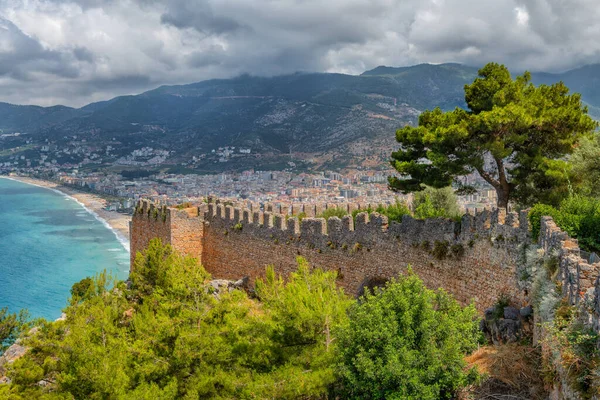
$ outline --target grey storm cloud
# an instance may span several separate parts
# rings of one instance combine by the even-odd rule
[[[28,81],[34,79],[32,75],[41,73],[51,75],[68,78],[75,78],[78,74],[78,69],[71,63],[72,55],[67,52],[62,52],[44,48],[39,41],[25,34],[14,24],[8,20],[0,18],[0,75],[19,80]]]
[[[424,62],[458,62],[478,66],[490,61],[503,62],[516,71],[533,70],[559,71],[600,61],[600,6],[596,0],[323,0],[0,0],[0,101],[48,105],[59,103],[77,106],[119,95],[136,93],[164,84],[190,83],[206,79],[231,77],[244,73],[266,76],[304,71],[324,71],[356,74],[379,65],[401,66]]]
[[[161,22],[167,24],[180,28],[193,28],[203,33],[210,34],[222,34],[236,31],[242,27],[235,19],[220,15],[215,15],[210,2],[192,2],[184,0],[174,0],[168,3],[166,12],[161,15]]]

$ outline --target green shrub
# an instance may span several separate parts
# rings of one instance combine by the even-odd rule
[[[436,241],[435,240],[434,245],[432,252],[434,256],[436,259],[441,260],[447,257],[449,249],[449,245],[448,241]]]
[[[461,214],[458,204],[458,198],[451,187],[436,189],[427,186],[424,190],[414,193],[413,207],[414,211],[414,217],[418,219],[438,218],[439,217],[460,220]]]
[[[387,205],[379,205],[375,208],[369,207],[365,209],[358,209],[353,211],[352,215],[354,219],[360,213],[365,212],[369,214],[376,212],[387,217],[389,222],[394,221],[399,223],[402,222],[402,217],[405,215],[411,215],[411,211],[405,203],[397,199],[394,204]]]
[[[510,299],[508,295],[504,293],[501,293],[496,302],[494,306],[494,310],[493,315],[494,319],[496,320],[500,319],[504,317],[504,308],[510,305]]]
[[[298,259],[298,270],[283,279],[268,267],[264,279],[257,279],[255,294],[251,299],[243,290],[217,289],[207,282],[211,278],[195,259],[177,254],[170,246],[162,246],[158,240],[153,240],[144,254],[137,254],[129,285],[122,282],[108,282],[105,274],[74,286],[73,294],[78,298],[65,308],[66,320],[44,323],[36,334],[24,342],[31,350],[10,366],[11,385],[0,385],[0,398],[33,399],[311,399],[325,398],[330,386],[336,382],[337,329],[347,323],[347,309],[351,302],[336,285],[336,272],[313,269],[302,259]],[[3,319],[0,311],[0,331]],[[37,384],[45,379],[46,385]]]
[[[457,244],[453,244],[450,249],[452,253],[456,258],[460,258],[464,255],[465,251],[465,249],[463,245],[459,243]]]
[[[328,219],[332,217],[337,217],[341,219],[342,218],[347,215],[348,215],[348,212],[342,208],[334,207],[336,208],[329,208],[323,211],[321,214],[317,215],[317,218],[323,218],[327,220]]]
[[[427,289],[419,278],[410,270],[408,274],[386,284],[385,288],[366,289],[365,294],[349,311],[350,323],[342,327],[338,336],[340,357],[339,371],[341,382],[339,398],[348,399],[419,399],[428,400],[453,398],[456,390],[473,382],[477,376],[475,370],[467,370],[464,359],[465,354],[477,347],[479,335],[476,317],[477,313],[473,305],[463,308],[449,295],[442,290],[434,291]]]
[[[380,205],[374,210],[378,213],[384,215],[388,217],[388,221],[394,221],[400,223],[402,222],[402,217],[405,215],[411,215],[411,211],[405,203],[398,200],[397,199],[395,203],[387,206]]]
[[[528,217],[530,224],[532,236],[533,240],[538,240],[540,232],[541,222],[541,217],[546,216],[551,216],[557,222],[560,211],[553,207],[548,205],[537,203],[529,212]]]
[[[360,213],[366,212],[369,215],[374,212],[374,209],[369,206],[368,208],[364,209],[357,209],[351,212],[353,213],[351,214],[354,220],[356,220],[356,216]]]
[[[542,216],[550,216],[558,226],[573,238],[577,238],[581,246],[585,249],[591,251],[600,251],[600,200],[576,195],[573,195],[563,201],[558,209],[544,204],[536,204],[529,212],[529,219],[533,238],[537,240],[539,236]]]

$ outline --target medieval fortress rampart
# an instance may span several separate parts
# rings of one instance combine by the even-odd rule
[[[460,222],[444,219],[417,220],[405,215],[401,223],[391,222],[384,215],[360,213],[355,216],[316,218],[327,206],[294,207],[287,209],[270,205],[260,208],[250,203],[221,203],[217,201],[183,209],[159,207],[148,201],[140,201],[137,206],[130,228],[132,262],[137,252],[144,251],[151,239],[158,238],[184,253],[196,257],[215,278],[236,279],[247,277],[252,281],[264,275],[266,266],[273,265],[276,271],[285,276],[296,269],[298,255],[306,258],[311,266],[338,271],[338,283],[348,294],[357,295],[367,286],[377,285],[406,272],[409,265],[429,288],[443,288],[463,304],[473,301],[487,323],[499,298],[508,296],[513,306],[521,307],[521,312],[532,307],[522,307],[533,303],[534,341],[548,347],[553,335],[545,328],[552,318],[538,312],[531,290],[535,278],[527,268],[528,248],[555,260],[558,267],[552,278],[564,302],[575,307],[583,324],[596,332],[600,332],[600,263],[592,264],[582,258],[577,240],[571,238],[557,226],[550,217],[542,217],[538,243],[531,241],[527,212],[507,213],[501,210],[479,212],[474,215],[465,214]],[[555,357],[553,362],[556,373],[552,399],[582,399],[574,388],[567,369]],[[507,320],[505,307],[505,318],[491,322],[500,333],[514,325],[529,324],[530,317],[519,317],[519,321]],[[365,206],[347,205],[348,212]],[[298,219],[299,212],[311,216]]]
[[[137,252],[144,250],[152,238],[157,237],[181,251],[198,258],[204,267],[216,278],[237,279],[248,276],[251,280],[264,275],[266,266],[273,265],[276,271],[284,276],[296,269],[298,255],[306,258],[311,266],[337,271],[339,284],[351,295],[358,295],[365,286],[372,286],[406,272],[408,265],[431,288],[442,287],[464,304],[473,300],[480,311],[493,304],[501,294],[509,295],[515,303],[524,305],[527,301],[527,290],[519,287],[516,265],[519,244],[530,239],[526,211],[519,214],[485,210],[474,215],[465,215],[460,223],[445,219],[416,220],[409,216],[403,218],[402,223],[388,222],[387,217],[376,213],[325,219],[310,217],[299,219],[296,215],[301,212],[317,216],[326,206],[318,206],[284,209],[270,205],[265,206],[263,211],[250,203],[229,205],[217,202],[184,209],[158,207],[147,201],[140,201],[131,224],[131,247],[132,261]],[[349,212],[359,206],[347,205]]]

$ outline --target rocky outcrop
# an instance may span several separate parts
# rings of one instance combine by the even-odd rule
[[[10,379],[6,375],[8,366],[20,358],[28,351],[28,347],[24,346],[21,339],[17,339],[0,357],[0,384],[7,384],[11,382]],[[34,326],[27,334],[27,336],[31,336],[36,334],[40,328]],[[61,321],[66,319],[66,314],[63,313],[56,321]]]
[[[234,282],[230,280],[218,279],[212,280],[208,282],[207,287],[208,293],[212,295],[217,299],[219,299],[221,294],[228,292],[231,292],[236,289],[245,290],[243,291],[249,292],[249,277],[245,277]]]
[[[18,341],[10,346],[0,357],[0,384],[5,384],[10,383],[10,379],[6,375],[8,365],[12,363],[21,357],[27,352],[28,348],[20,344],[20,341]]]
[[[496,345],[517,342],[532,333],[532,321],[533,311],[531,306],[527,306],[520,309],[510,306],[501,307],[497,306],[486,309],[484,313],[484,317],[481,321],[480,328],[484,333],[488,339]]]

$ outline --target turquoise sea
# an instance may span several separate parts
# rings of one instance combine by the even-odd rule
[[[32,317],[42,317],[53,320],[61,316],[61,309],[66,306],[71,286],[79,280],[106,270],[121,279],[127,278],[129,267],[129,253],[111,230],[73,199],[55,191],[7,179],[0,178],[0,308],[8,306],[10,312],[16,312],[21,309],[28,309]]]

